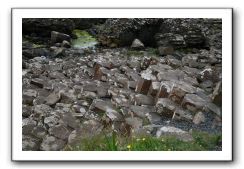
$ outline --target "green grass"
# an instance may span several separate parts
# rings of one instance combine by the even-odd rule
[[[134,56],[139,56],[143,57],[144,55],[144,51],[135,50],[129,49],[128,48],[127,54],[129,57]]]
[[[75,146],[68,146],[64,149],[67,151],[210,151],[215,149],[221,139],[221,135],[210,134],[202,132],[194,132],[192,133],[194,140],[191,142],[185,142],[180,140],[175,137],[164,136],[160,138],[152,137],[142,137],[138,138],[134,137],[133,138],[129,137],[122,137],[118,136],[114,131],[110,135],[102,134],[98,136],[94,136],[93,138],[83,139],[79,145]]]
[[[128,49],[127,53],[126,53],[129,57],[134,56],[139,57],[143,57],[145,55],[149,55],[158,56],[158,50],[155,48],[147,48],[144,50],[140,50]]]

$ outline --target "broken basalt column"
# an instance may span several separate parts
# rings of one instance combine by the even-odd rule
[[[158,100],[160,98],[167,98],[170,94],[174,86],[174,82],[168,81],[162,81],[160,85],[159,91],[158,92],[156,96],[156,100]]]
[[[163,116],[168,118],[172,118],[174,114],[175,111],[178,107],[173,101],[167,98],[159,98],[156,104],[157,112],[157,113],[162,115]]]
[[[182,102],[182,107],[183,107],[193,112],[197,112],[195,111],[199,110],[201,111],[205,105],[206,105],[207,101],[195,94],[186,94]]]
[[[156,97],[160,88],[161,84],[160,82],[154,81],[156,82],[152,82],[149,89],[148,94],[149,95],[154,96],[152,97]]]
[[[139,93],[144,94],[146,95],[148,92],[151,85],[152,81],[155,81],[156,79],[156,78],[153,74],[152,76],[152,71],[150,70],[145,70],[147,71],[143,71],[141,75],[141,78],[137,84],[135,91]]]

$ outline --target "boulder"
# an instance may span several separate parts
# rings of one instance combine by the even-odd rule
[[[67,48],[71,48],[71,45],[69,41],[65,40],[63,40],[61,46],[62,47]]]
[[[37,138],[42,139],[47,135],[47,132],[45,128],[41,126],[35,126],[33,129],[31,134]]]
[[[142,127],[143,121],[141,118],[135,117],[128,117],[130,118],[126,118],[125,121],[129,126],[131,126],[132,129],[138,129]]]
[[[52,31],[51,34],[51,42],[52,44],[59,43],[63,43],[61,42],[66,41],[70,42],[71,41],[71,37],[69,35],[62,33],[54,31]]]
[[[147,115],[149,113],[153,111],[152,109],[144,106],[140,106],[132,105],[129,107],[129,112],[132,113],[137,116],[141,118],[145,118]]]
[[[47,135],[43,140],[40,146],[40,150],[45,151],[59,151],[63,149],[65,145],[65,141],[64,141],[61,139],[59,139],[55,137]]]
[[[197,111],[198,110],[202,110],[205,105],[206,105],[207,101],[195,94],[186,94],[182,102],[182,106],[193,112]]]
[[[37,97],[37,91],[32,89],[24,89],[23,91],[22,98],[22,102],[25,104],[32,105],[33,104],[33,100]]]
[[[134,49],[143,49],[144,48],[144,44],[138,39],[134,39],[131,45],[131,48]]]
[[[47,105],[52,106],[56,104],[60,99],[60,97],[61,99],[60,94],[53,92],[49,95],[48,96],[45,100]]]
[[[134,99],[135,105],[154,105],[154,101],[153,97],[144,95],[142,94],[136,94]]]
[[[54,126],[49,129],[49,134],[54,136],[60,139],[64,140],[68,139],[70,133],[69,129],[65,126],[61,124]]]
[[[174,136],[183,141],[188,142],[193,141],[193,138],[191,134],[190,133],[175,127],[169,126],[165,126],[160,128],[159,128],[156,133],[156,135],[158,138],[162,136]]]
[[[198,112],[198,114],[197,112],[193,119],[193,123],[197,125],[201,124],[199,123],[204,123],[206,119],[205,120],[205,116],[202,112]]]
[[[41,142],[41,140],[36,138],[32,136],[28,136],[24,135],[22,137],[22,151],[37,151],[41,149],[39,149]]]
[[[41,88],[43,88],[44,84],[45,84],[45,80],[40,78],[35,78],[30,80],[32,81],[30,83]]]
[[[91,105],[89,109],[93,111],[97,112],[101,114],[101,113],[106,115],[110,120],[115,121],[121,121],[123,118],[121,114],[117,111],[116,110],[112,104],[111,102],[107,102],[99,99],[95,99]]]

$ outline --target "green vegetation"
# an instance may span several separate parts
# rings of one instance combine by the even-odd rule
[[[211,134],[206,133],[202,132],[196,132],[196,131],[192,133],[194,140],[190,142],[185,142],[180,140],[175,137],[169,136],[165,136],[160,138],[152,137],[147,136],[138,138],[134,137],[131,138],[127,137],[123,137],[117,136],[115,132],[111,132],[110,136],[104,134],[87,139],[84,139],[79,145],[71,147],[72,146],[68,146],[64,149],[67,151],[209,151],[214,150],[221,140],[221,135]]]
[[[73,39],[72,41],[72,45],[74,48],[81,49],[86,48],[93,47],[98,43],[96,39],[90,35],[87,31],[75,29],[72,33],[77,36],[77,39]]]
[[[128,49],[127,54],[129,57],[134,56],[138,56],[139,58],[139,56],[143,57],[144,55],[144,51],[139,50],[141,51],[137,50]]]
[[[133,56],[140,57],[144,57],[142,56],[147,55],[151,56],[149,55],[158,56],[158,50],[155,48],[146,48],[145,51],[141,50],[138,50],[128,49],[127,54],[129,57]]]

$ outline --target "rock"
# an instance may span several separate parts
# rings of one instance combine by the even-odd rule
[[[131,118],[133,117],[128,117],[130,118],[126,118],[125,121],[128,125],[130,125],[132,129],[138,129],[142,127],[143,120],[141,118],[135,117]]]
[[[111,102],[117,107],[125,107],[126,108],[130,106],[130,102],[129,99],[128,99],[123,95],[118,95],[120,96],[116,96],[112,97]]]
[[[70,132],[67,127],[66,127],[63,125],[57,125],[55,126],[50,128],[49,131],[50,135],[52,135],[60,139],[64,140],[68,139]]]
[[[69,136],[68,141],[68,145],[75,145],[80,144],[80,142],[84,139],[88,138],[88,139],[101,133],[102,129],[103,129],[103,125],[97,121],[93,120],[87,120],[89,121],[85,121],[80,129],[73,130]]]
[[[83,84],[83,89],[84,91],[97,92],[97,88],[98,90],[97,85],[95,82],[90,82],[88,81]]]
[[[56,71],[52,72],[50,72],[48,76],[52,79],[65,79],[66,78],[64,74],[60,72]]]
[[[186,94],[191,94],[196,92],[196,88],[190,85],[189,84],[182,81],[178,81],[180,82],[175,82],[173,85],[171,92],[169,96],[170,99],[179,104],[181,103],[183,98],[185,95]]]
[[[120,113],[113,109],[107,108],[106,113],[107,116],[110,120],[115,121],[122,121],[123,119],[123,117]]]
[[[22,120],[22,133],[25,135],[30,135],[34,127],[36,126],[37,122],[32,119],[28,118],[26,118]]]
[[[162,81],[160,85],[160,86],[159,90],[156,96],[156,99],[161,98],[167,98],[170,94],[173,88],[174,84],[174,82],[168,81]]]
[[[180,109],[182,108],[177,108],[174,113],[173,117],[171,118],[174,120],[183,120],[191,122],[193,120],[193,116],[192,116],[191,112],[190,112],[186,110]]]
[[[70,113],[65,113],[62,118],[63,123],[68,126],[74,129],[76,129],[80,128],[80,126],[75,117]]]
[[[175,52],[174,51],[173,47],[170,46],[166,47],[160,46],[158,49],[159,54],[164,56],[167,55],[171,55]]]
[[[154,82],[156,79],[156,78],[153,74],[152,76],[152,71],[148,70],[149,71],[143,71],[141,74],[141,78],[137,84],[135,91],[140,93],[143,94],[147,94],[153,80]]]
[[[66,41],[68,40],[63,40],[62,45],[61,43],[61,47],[67,48],[71,48],[71,46],[70,42]]]
[[[75,112],[81,114],[81,115],[85,115],[86,114],[86,110],[83,106],[77,105],[73,105],[72,108]]]
[[[130,46],[132,41],[136,38],[140,39],[144,44],[145,45],[152,45],[155,43],[153,34],[154,35],[161,21],[160,19],[148,18],[147,19],[141,18],[119,18],[115,19],[110,18],[112,19],[107,19],[103,26],[105,26],[100,28],[102,29],[98,29],[98,40],[102,45],[111,47],[112,46]]]
[[[62,69],[63,65],[64,64],[53,62],[54,61],[49,61],[49,63],[50,64],[46,65],[45,69],[49,72],[51,73],[52,72],[58,71],[62,71],[63,67]]]
[[[204,89],[204,90],[208,92],[212,92],[213,90],[213,82],[209,80],[205,80],[207,81],[203,81],[202,84],[201,82],[199,86]]]
[[[100,84],[102,85],[99,85],[97,89],[98,89],[97,92],[97,96],[100,98],[110,98],[109,93],[108,95],[108,91],[109,85],[104,84]]]
[[[107,77],[110,77],[111,76],[111,72],[107,69],[103,67],[95,66],[94,79],[96,80],[107,81]]]
[[[24,104],[22,106],[22,117],[24,117],[28,118],[32,113],[32,107]]]
[[[218,82],[216,85],[212,94],[212,97],[211,98],[213,102],[214,103],[219,106],[222,107],[222,82]]]
[[[37,138],[42,139],[46,136],[47,132],[45,128],[41,126],[35,126],[33,129],[31,134]]]
[[[185,43],[186,41],[187,46],[193,47],[204,46],[205,40],[205,38],[201,31],[202,30],[196,29],[192,29],[188,31],[184,37]]]
[[[38,78],[33,78],[35,79],[31,79],[31,84],[32,84],[41,88],[43,88],[45,82],[44,79]]]
[[[64,141],[60,139],[58,139],[52,136],[47,135],[43,140],[40,147],[40,150],[45,151],[59,151],[63,149],[65,145],[65,141]]]
[[[186,94],[182,102],[182,106],[188,109],[189,110],[194,112],[198,110],[202,110],[202,109],[206,104],[206,100],[202,99],[202,98],[195,94]]]
[[[175,70],[169,70],[161,72],[157,74],[157,77],[159,81],[180,81],[185,75],[186,74],[182,71],[177,69]]]
[[[49,128],[55,126],[59,123],[60,117],[61,116],[55,115],[50,115],[52,116],[45,117],[44,120],[44,124]]]
[[[60,43],[64,42],[62,41],[66,41],[70,42],[71,41],[71,37],[69,35],[62,33],[54,31],[52,31],[51,34],[51,43],[54,44],[59,42]]]
[[[23,92],[22,97],[22,101],[24,104],[33,105],[33,101],[37,96],[37,91],[32,89],[24,89]]]
[[[157,76],[158,74],[158,73],[170,70],[172,69],[172,67],[166,64],[163,64],[159,63],[155,65],[151,65],[150,64],[149,69],[152,70],[152,74]]]
[[[24,49],[22,50],[22,54],[25,58],[30,59],[34,58],[38,56],[38,57],[43,56],[48,56],[46,57],[50,56],[50,51],[48,49],[44,48],[27,48],[29,49]]]
[[[23,26],[22,26],[24,35],[25,34],[32,34],[34,33],[40,36],[41,37],[49,37],[51,31],[55,30],[57,31],[66,33],[71,34],[74,29],[76,24],[75,25],[74,19],[66,18],[24,18],[23,21]]]
[[[52,58],[57,58],[66,56],[65,48],[61,47],[56,48],[58,47],[54,48],[53,49],[51,54],[52,56]]]
[[[156,133],[156,135],[158,138],[164,135],[165,136],[174,136],[183,141],[188,142],[193,141],[193,139],[192,135],[188,132],[181,130],[181,129],[170,126],[165,126],[160,128],[159,128]]]
[[[135,105],[154,105],[154,100],[151,96],[147,96],[142,94],[136,94],[135,97]]]
[[[107,117],[111,119],[113,121],[120,121],[122,119],[122,115],[118,112],[115,109],[113,105],[109,102],[104,101],[99,99],[95,99],[91,105],[89,109],[99,113],[105,113]]]
[[[199,112],[194,116],[193,121],[194,124],[199,125],[200,123],[204,123],[206,119],[205,118],[204,114],[201,112]]]
[[[154,97],[158,95],[157,94],[160,88],[161,84],[160,82],[152,82],[148,92],[148,95],[150,95]]]
[[[77,95],[76,95],[74,90],[72,89],[68,90],[61,90],[60,93],[61,97],[61,101],[59,102],[65,103],[69,103],[67,104],[71,103],[74,103],[77,99]]]
[[[151,112],[147,114],[147,118],[151,124],[157,124],[162,122],[162,117],[158,114],[154,112]]]
[[[185,46],[185,41],[183,36],[179,34],[169,33],[157,33],[155,36],[156,42],[157,40],[157,45],[160,46],[172,46],[176,48],[184,48]]]
[[[135,90],[137,85],[137,82],[135,81],[128,81],[127,84],[127,88],[130,89]]]
[[[148,113],[152,112],[153,111],[149,108],[144,106],[139,106],[131,105],[130,108],[130,112],[141,118],[145,118],[146,117]]]
[[[53,109],[49,106],[44,104],[39,104],[41,105],[35,105],[33,109],[33,113],[35,118],[40,119],[38,118],[44,117],[50,115]]]
[[[53,106],[54,105],[59,101],[61,97],[60,98],[60,94],[53,92],[45,99],[47,105]]]
[[[131,45],[131,48],[134,49],[143,49],[144,48],[144,44],[138,39],[134,39]]]
[[[23,135],[22,138],[22,151],[38,151],[40,146],[41,141],[38,139],[31,136],[29,136]]]
[[[178,106],[172,101],[167,98],[159,98],[156,104],[157,112],[157,113],[169,118],[172,118],[174,114],[175,109],[176,110]]]
[[[217,115],[217,116],[222,117],[222,113],[221,108],[216,105],[213,103],[207,103],[205,107],[205,109]]]

